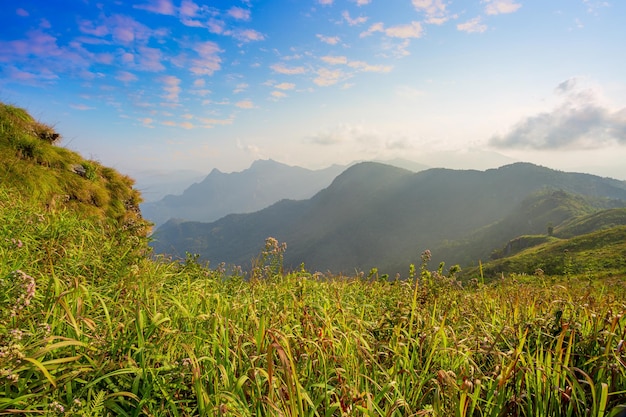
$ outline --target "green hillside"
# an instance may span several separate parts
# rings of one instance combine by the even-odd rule
[[[290,248],[272,238],[266,238],[250,274],[218,264],[211,269],[189,253],[181,263],[152,255],[131,203],[140,197],[129,186],[132,180],[51,143],[59,140],[51,130],[41,135],[32,130],[37,124],[21,110],[6,106],[2,139],[0,195],[0,415],[31,416],[186,416],[284,416],[288,417],[403,416],[577,416],[616,417],[625,410],[623,401],[626,384],[625,314],[626,273],[592,276],[578,267],[596,267],[598,259],[612,259],[623,246],[626,225],[604,229],[599,220],[596,232],[560,241],[568,245],[547,253],[547,259],[567,249],[571,255],[566,275],[543,278],[515,273],[488,284],[473,281],[462,287],[454,275],[431,269],[431,254],[425,250],[417,267],[407,265],[404,280],[388,279],[379,273],[340,275],[312,273],[303,268],[285,274],[283,261]],[[389,176],[372,178],[378,193],[389,187],[389,181],[406,177],[403,171],[388,172]],[[296,202],[281,202],[274,214],[287,216]],[[343,177],[341,187],[346,193],[355,192],[353,179]],[[105,197],[98,204],[86,196],[100,189]],[[83,176],[77,165],[93,167],[93,174]],[[58,199],[78,186],[84,187],[68,199]],[[231,216],[230,221],[247,221],[247,216]],[[120,202],[127,211],[114,209]]]
[[[138,233],[147,233],[147,225],[141,218],[139,207],[141,200],[139,192],[133,189],[134,180],[110,168],[102,166],[99,162],[85,159],[76,153],[57,145],[61,140],[61,136],[51,127],[35,120],[23,109],[10,105],[0,103],[0,181],[5,192],[14,192],[42,205],[49,210],[54,210],[62,207],[72,209],[84,215],[110,219],[122,225],[136,229]]]
[[[510,255],[527,247],[550,240],[550,235],[564,236],[556,230],[561,230],[568,221],[576,222],[580,219],[587,219],[587,215],[615,207],[622,207],[626,205],[626,201],[622,200],[592,197],[563,191],[546,189],[533,193],[523,200],[503,219],[478,230],[458,240],[449,242],[432,250],[443,259],[453,259],[458,263],[465,265],[475,264],[479,260],[486,260],[499,258]],[[617,213],[625,209],[616,209]]]
[[[482,265],[483,276],[492,277],[512,273],[523,273],[532,275],[541,269],[541,274],[552,275],[601,275],[622,274],[626,273],[626,208],[602,210],[588,215],[574,217],[555,227],[553,236],[544,235],[520,236],[510,241],[502,248],[492,254],[493,260]],[[481,272],[475,267],[464,271],[464,276],[475,276]]]

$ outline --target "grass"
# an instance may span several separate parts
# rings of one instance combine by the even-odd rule
[[[626,392],[626,356],[623,343],[626,330],[626,285],[622,278],[589,279],[515,276],[487,285],[473,284],[462,290],[453,279],[428,270],[427,257],[413,280],[392,281],[312,274],[304,270],[281,273],[282,246],[271,240],[257,262],[256,278],[249,280],[221,265],[211,270],[191,256],[181,264],[147,257],[147,240],[125,230],[84,218],[69,210],[46,211],[12,194],[2,193],[0,199],[0,276],[2,283],[0,363],[0,414],[121,415],[338,416],[342,415],[525,416],[581,415],[614,417]]]

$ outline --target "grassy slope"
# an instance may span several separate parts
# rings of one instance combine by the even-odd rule
[[[522,236],[510,241],[503,249],[495,251],[506,256],[483,264],[482,271],[484,276],[491,277],[514,272],[518,273],[533,274],[538,269],[549,275],[587,274],[604,276],[612,274],[624,274],[626,270],[626,208],[604,210],[570,219],[555,227],[553,236],[542,235]],[[475,276],[480,273],[478,268],[470,268],[463,275],[468,276]]]
[[[76,153],[54,144],[60,140],[60,136],[50,127],[36,121],[24,110],[13,106],[0,103],[0,180],[4,189],[12,189],[53,210],[59,207],[66,207],[88,216],[111,219],[126,226],[135,228],[138,232],[145,233],[146,225],[141,218],[138,206],[141,200],[139,192],[133,189],[134,180],[94,161],[86,160]]]
[[[623,314],[626,286],[622,277],[603,280],[532,280],[520,276],[492,284],[460,289],[454,280],[428,271],[426,260],[409,281],[393,282],[344,277],[318,277],[303,271],[285,275],[280,272],[281,246],[269,244],[260,256],[254,280],[246,281],[234,271],[208,270],[190,258],[180,264],[146,257],[147,239],[127,228],[112,226],[71,206],[46,209],[46,200],[1,184],[0,193],[0,414],[13,415],[35,414],[77,416],[197,415],[260,416],[426,415],[435,416],[572,415],[615,416],[626,385],[626,358],[622,341],[626,335],[626,318]]]

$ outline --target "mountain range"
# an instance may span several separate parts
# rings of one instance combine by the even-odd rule
[[[336,177],[329,186],[306,200],[283,200],[256,212],[245,214],[230,214],[212,222],[169,220],[155,231],[152,246],[156,252],[184,258],[186,252],[195,253],[213,264],[221,262],[247,267],[263,247],[264,240],[270,236],[288,244],[284,259],[286,268],[296,268],[303,262],[308,269],[335,272],[351,272],[377,267],[381,272],[405,274],[410,263],[418,263],[421,251],[431,249],[436,262],[469,264],[489,258],[495,250],[520,235],[542,232],[571,218],[598,210],[626,206],[626,182],[585,174],[563,172],[527,163],[516,163],[485,171],[469,170],[433,169],[415,172],[375,162],[366,162],[353,165]],[[260,188],[272,186],[261,182]]]
[[[192,184],[179,195],[170,194],[157,201],[142,203],[141,208],[143,216],[158,226],[170,219],[182,219],[190,221],[210,222],[232,213],[250,213],[264,208],[282,199],[307,199],[331,183],[334,178],[347,167],[335,165],[319,170],[313,170],[284,164],[271,160],[257,160],[247,169],[240,172],[226,173],[213,169],[202,181]]]

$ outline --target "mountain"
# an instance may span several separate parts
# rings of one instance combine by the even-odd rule
[[[308,200],[296,201],[284,200],[257,212],[248,214],[230,215],[211,223],[170,221],[156,230],[153,246],[156,252],[184,257],[185,252],[196,253],[212,263],[224,262],[247,267],[263,246],[264,238],[271,236],[289,245],[284,259],[286,268],[296,268],[303,261],[309,269],[338,272],[352,272],[356,269],[365,270],[375,267],[392,274],[405,273],[410,263],[416,263],[422,250],[442,247],[514,215],[515,211],[531,194],[544,190],[558,190],[595,199],[610,199],[626,201],[626,182],[584,174],[562,172],[526,163],[517,163],[486,171],[466,170],[432,169],[416,173],[379,163],[365,162],[349,167],[327,187]],[[520,228],[508,232],[502,227],[501,245],[517,236]],[[464,261],[453,257],[445,260],[448,264]],[[549,215],[541,221],[552,221]],[[538,225],[544,231],[548,224]],[[442,260],[434,253],[434,260]]]
[[[329,184],[345,167],[334,165],[325,169],[313,170],[287,165],[271,160],[257,160],[245,171],[230,173],[223,173],[214,168],[201,182],[190,185],[181,195],[169,195],[158,201],[145,203],[141,207],[143,215],[157,226],[172,218],[193,221],[212,222],[230,213],[250,213],[266,207],[282,199],[307,199]]]

